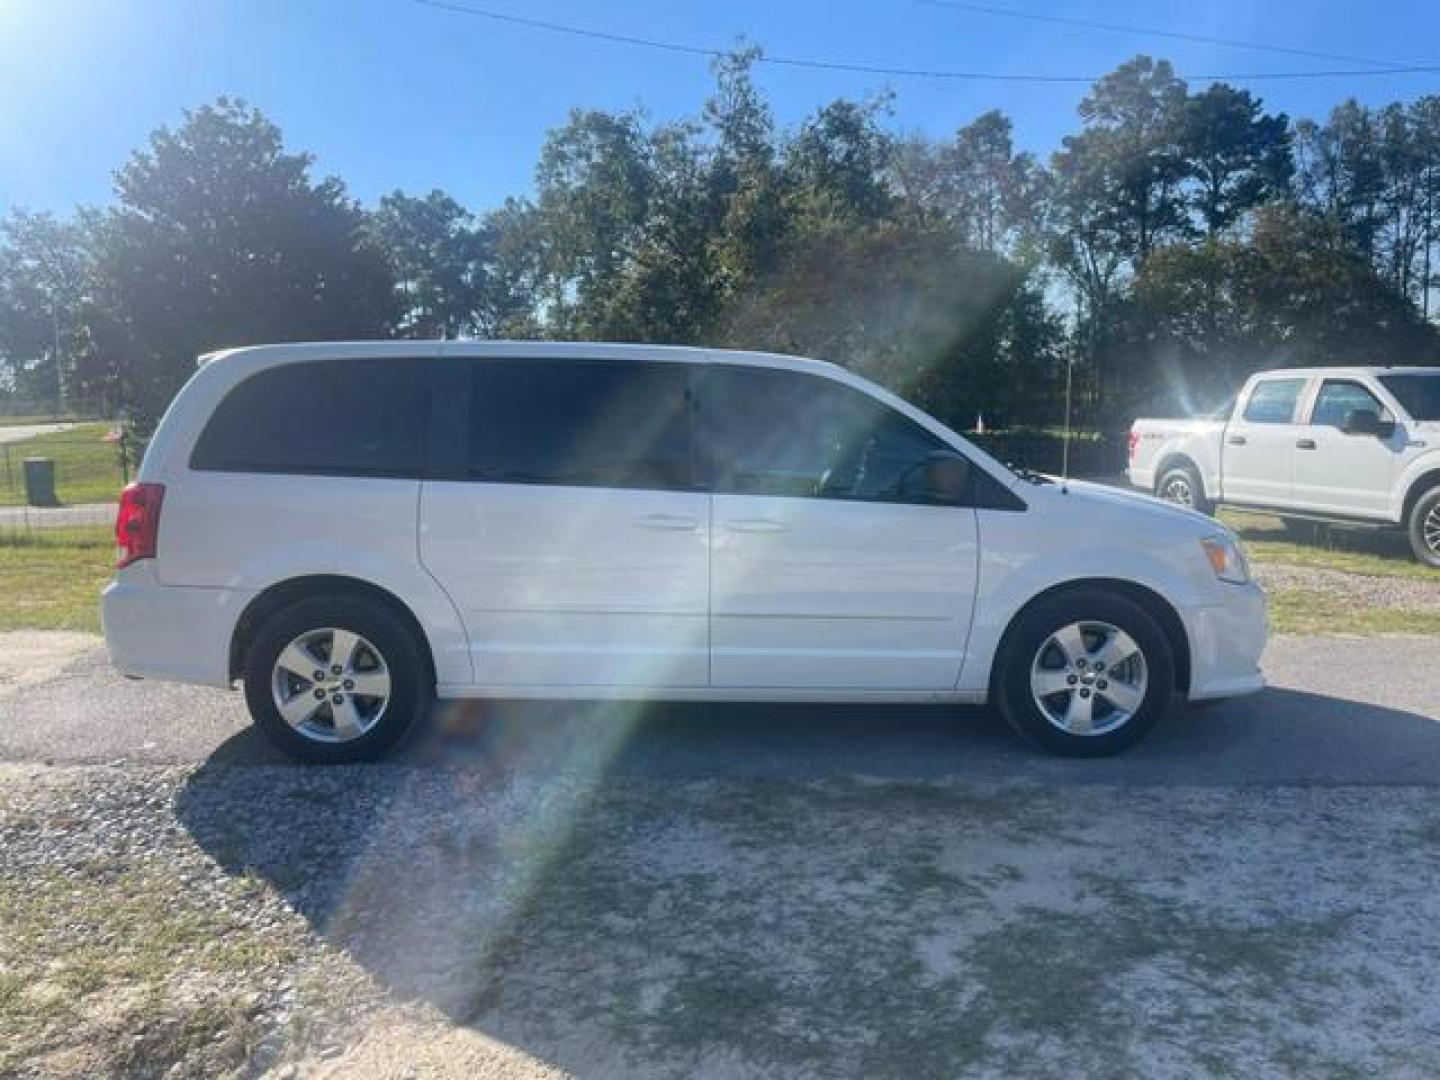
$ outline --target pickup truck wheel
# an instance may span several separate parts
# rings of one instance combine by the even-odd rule
[[[262,732],[286,754],[314,764],[374,760],[392,747],[423,712],[427,700],[422,653],[410,630],[382,606],[360,598],[344,596],[316,596],[280,610],[262,625],[249,648],[244,671],[244,688],[249,711]]]
[[[1425,493],[1417,500],[1412,508],[1407,530],[1411,546],[1417,560],[1429,566],[1440,569],[1440,485]]]
[[[998,707],[1009,723],[1024,737],[1050,751],[1064,756],[1095,757],[1122,752],[1146,736],[1168,709],[1175,691],[1174,659],[1166,634],[1143,608],[1125,597],[1105,591],[1087,589],[1061,593],[1030,608],[1009,634],[997,681]]]
[[[1156,485],[1155,493],[1158,498],[1209,514],[1214,506],[1205,498],[1203,484],[1197,470],[1192,465],[1178,465],[1167,470],[1162,474]]]

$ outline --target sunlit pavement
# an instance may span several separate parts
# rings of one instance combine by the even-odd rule
[[[1054,761],[1023,747],[983,709],[490,704],[442,707],[428,734],[390,764],[319,770],[282,764],[246,726],[238,695],[117,680],[91,651],[51,680],[0,696],[0,758],[53,763],[56,774],[101,778],[109,797],[163,819],[172,839],[224,879],[262,883],[345,964],[432,1018],[421,1023],[388,1005],[342,1039],[323,1067],[360,1076],[425,1062],[425,1074],[633,1076],[826,1076],[1320,1074],[1435,1075],[1440,1069],[1440,953],[1432,931],[1440,916],[1440,679],[1433,640],[1277,639],[1265,662],[1275,688],[1254,698],[1178,715],[1130,756],[1103,762]]]
[[[860,775],[898,780],[946,778],[1053,783],[1176,784],[1438,784],[1440,775],[1440,649],[1428,638],[1279,637],[1271,642],[1264,664],[1272,688],[1258,696],[1176,712],[1142,745],[1122,758],[1070,762],[1046,757],[1019,742],[987,709],[907,706],[639,705],[624,703],[468,703],[441,705],[426,736],[409,741],[397,760],[418,765],[447,764],[550,776],[558,768],[632,776],[813,778]],[[239,693],[121,679],[109,669],[99,646],[83,652],[57,678],[7,694],[0,690],[0,759],[69,762],[199,762],[247,764],[284,762],[249,725]]]

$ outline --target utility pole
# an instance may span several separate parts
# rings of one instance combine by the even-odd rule
[[[58,310],[54,295],[52,293],[51,306],[53,337],[53,356],[56,369],[56,389],[57,393],[56,416],[64,415],[65,406],[65,389]]]

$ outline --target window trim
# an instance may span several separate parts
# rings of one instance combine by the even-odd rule
[[[227,387],[205,417],[191,445],[186,458],[186,467],[191,472],[243,475],[422,480],[428,476],[430,460],[430,440],[427,433],[433,425],[436,360],[434,356],[354,356],[338,354],[329,356],[288,360],[247,373]],[[205,437],[216,417],[234,394],[251,382],[282,370],[345,362],[367,364],[387,363],[412,365],[420,369],[419,375],[426,388],[422,396],[428,397],[421,420],[421,445],[418,465],[413,469],[390,469],[336,466],[201,464],[197,461]]]

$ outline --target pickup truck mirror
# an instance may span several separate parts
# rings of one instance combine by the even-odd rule
[[[1382,421],[1376,412],[1370,409],[1353,409],[1345,413],[1340,427],[1344,433],[1352,435],[1365,435],[1386,438],[1395,431],[1395,421]]]

